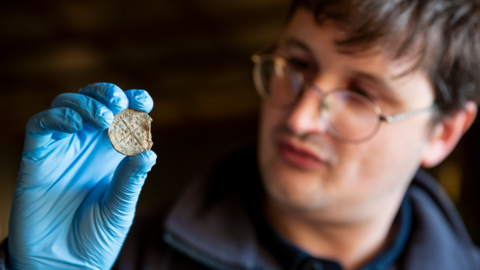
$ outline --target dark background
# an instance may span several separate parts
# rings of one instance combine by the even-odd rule
[[[148,90],[156,103],[151,115],[154,120],[153,125],[154,150],[158,155],[157,164],[150,173],[141,195],[137,214],[146,214],[176,197],[186,183],[228,152],[255,141],[259,101],[251,82],[251,54],[271,44],[280,34],[290,0],[198,0],[82,1],[59,1],[0,1],[0,92],[1,96],[0,117],[0,240],[7,235],[8,215],[22,148],[25,124],[32,115],[48,108],[54,97],[62,92],[76,92],[81,87],[94,82],[112,82],[125,90],[135,88]],[[450,158],[430,172],[437,176],[457,205],[476,243],[480,243],[480,197],[476,195],[480,189],[476,174],[480,165],[479,150],[480,127],[476,122]]]

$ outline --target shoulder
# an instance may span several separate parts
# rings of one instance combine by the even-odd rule
[[[162,258],[166,253],[167,247],[163,239],[163,221],[168,211],[167,207],[155,211],[155,215],[150,216],[137,216],[134,220],[117,260],[112,270],[135,269],[143,269],[142,265],[150,254],[155,254],[156,257]]]
[[[458,212],[455,206],[438,182],[424,171],[419,170],[407,192],[411,202],[413,214],[412,227],[407,245],[403,253],[404,263],[408,269],[478,269],[478,264],[479,258],[478,249],[473,244]]]
[[[474,251],[474,257],[476,261],[476,265],[480,268],[480,247],[476,247]]]
[[[137,217],[134,222],[127,237],[120,253],[112,269],[113,270],[150,269],[174,269],[197,270],[207,270],[209,269],[188,257],[169,246],[164,239],[164,220],[169,212],[169,207],[164,207],[155,212],[155,216],[147,216]]]

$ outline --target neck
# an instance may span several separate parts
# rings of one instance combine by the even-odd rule
[[[274,202],[267,200],[265,210],[268,218],[277,231],[287,240],[308,253],[315,257],[334,260],[338,261],[347,270],[357,269],[366,263],[377,255],[389,241],[396,231],[393,222],[400,205],[403,196],[390,204],[379,209],[375,209],[375,215],[362,221],[341,223],[322,220],[322,213],[300,213],[280,208]]]

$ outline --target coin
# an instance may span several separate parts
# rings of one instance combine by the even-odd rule
[[[151,136],[151,126],[152,118],[147,113],[130,109],[125,109],[125,110],[115,115],[113,122],[108,129],[108,136],[112,145],[117,152],[129,156],[137,155],[145,151],[150,150],[153,144]]]

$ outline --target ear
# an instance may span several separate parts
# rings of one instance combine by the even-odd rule
[[[434,131],[430,138],[428,147],[422,159],[422,166],[427,168],[435,166],[444,160],[452,151],[462,136],[468,129],[475,119],[477,112],[477,106],[473,101],[468,101],[463,109],[459,111],[452,116],[442,120],[435,126]]]

